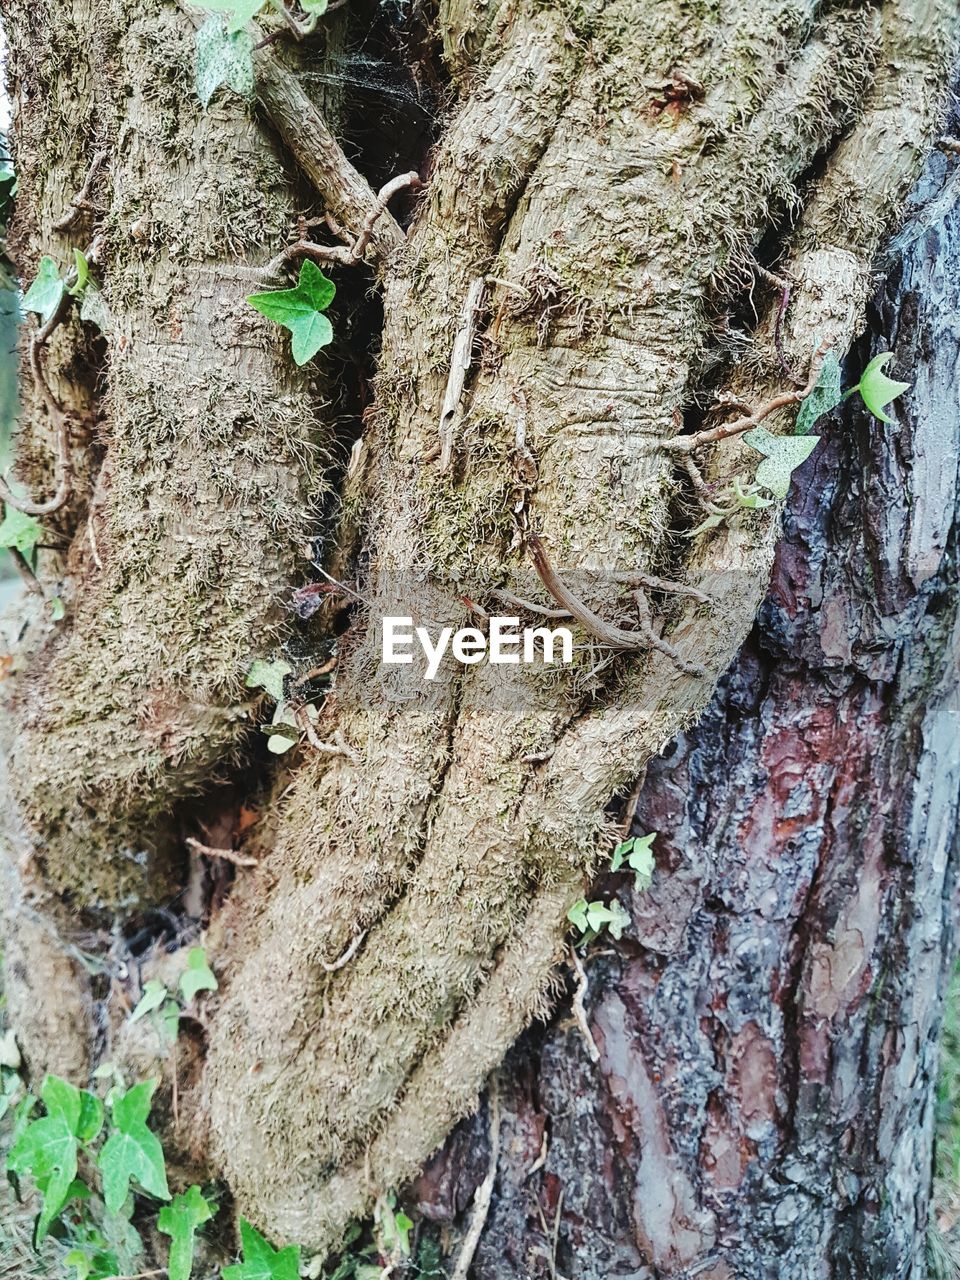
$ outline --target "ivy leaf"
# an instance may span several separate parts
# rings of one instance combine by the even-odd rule
[[[649,888],[655,868],[655,862],[651,847],[658,833],[654,832],[641,837],[632,838],[620,843],[614,851],[611,866],[613,871],[618,871],[625,865],[635,872],[635,889],[640,892]]]
[[[214,1210],[203,1196],[198,1186],[194,1185],[185,1193],[176,1195],[171,1204],[161,1209],[157,1221],[159,1231],[172,1237],[167,1268],[168,1280],[189,1280],[193,1264],[196,1230],[214,1216]]]
[[[0,524],[0,547],[17,549],[24,557],[30,559],[36,546],[42,538],[44,531],[36,519],[19,511],[15,508],[8,505],[5,508],[4,520]]]
[[[881,421],[893,425],[895,421],[884,412],[886,406],[905,392],[912,384],[893,380],[887,377],[883,370],[894,358],[893,352],[884,352],[873,358],[866,367],[859,383],[853,390],[859,392],[868,410]]]
[[[330,304],[335,294],[335,284],[325,277],[317,265],[309,259],[303,262],[296,288],[254,294],[247,298],[248,303],[268,318],[289,329],[292,335],[292,353],[296,364],[302,366],[314,357],[320,349],[333,339],[333,330],[329,319],[322,313]]]
[[[784,498],[788,493],[792,472],[808,458],[821,437],[811,435],[801,436],[775,436],[763,427],[757,427],[743,436],[744,442],[765,456],[758,468],[755,479],[757,484],[767,488],[778,497]]]
[[[242,1260],[239,1264],[223,1268],[222,1273],[223,1280],[299,1280],[300,1246],[290,1246],[278,1251],[273,1249],[260,1233],[241,1217],[240,1228],[242,1251]]]
[[[176,1043],[179,1032],[179,1025],[181,1013],[180,1007],[175,1000],[171,999],[164,1004],[157,1015],[157,1025],[164,1039],[170,1044]]]
[[[130,1016],[130,1023],[138,1021],[161,1006],[168,996],[168,990],[164,983],[157,980],[149,980],[144,986],[143,995]]]
[[[82,294],[88,285],[90,278],[89,264],[85,255],[78,249],[74,249],[75,266],[77,277],[75,284],[67,290],[71,296],[76,297]]]
[[[257,659],[252,663],[245,681],[245,688],[263,688],[271,698],[279,704],[284,699],[284,678],[293,672],[293,667],[281,658],[271,661]]]
[[[67,1253],[64,1258],[65,1265],[75,1268],[76,1274],[75,1280],[110,1280],[117,1275],[120,1269],[119,1259],[114,1254],[99,1250],[90,1253],[78,1248]]]
[[[53,259],[45,255],[41,260],[37,276],[25,294],[22,303],[24,309],[39,313],[44,324],[48,322],[58,310],[65,293],[65,284]]]
[[[188,953],[186,970],[180,975],[179,984],[185,1002],[189,1005],[200,991],[214,991],[218,989],[218,982],[207,961],[206,949],[202,947],[193,947]]]
[[[163,1152],[159,1141],[146,1125],[152,1098],[158,1082],[154,1080],[137,1084],[113,1102],[113,1130],[99,1154],[98,1163],[102,1174],[104,1201],[109,1212],[118,1213],[126,1198],[129,1184],[132,1179],[147,1193],[163,1200],[170,1200],[170,1194],[167,1184]]]
[[[719,527],[724,523],[724,516],[720,514],[710,514],[703,521],[685,535],[688,538],[693,538]]]
[[[198,97],[205,110],[219,86],[225,85],[243,98],[250,100],[254,97],[255,79],[252,54],[253,42],[247,31],[239,30],[232,33],[225,30],[221,19],[212,15],[196,33],[195,86]]]
[[[229,36],[239,33],[263,8],[267,0],[195,0],[199,7],[215,13],[224,13],[230,15],[226,29]]]
[[[39,1246],[46,1237],[53,1222],[71,1196],[77,1173],[77,1157],[79,1145],[94,1140],[103,1124],[103,1107],[99,1099],[55,1076],[46,1076],[41,1089],[41,1098],[46,1109],[46,1116],[27,1125],[19,1136],[8,1157],[7,1168],[18,1177],[29,1173],[41,1192],[44,1201],[35,1228],[35,1246]]]
[[[623,931],[631,922],[630,915],[615,898],[608,907],[601,902],[593,902],[588,905],[587,914],[587,921],[590,928],[599,933],[605,925],[614,939],[619,940],[622,936]]]
[[[828,413],[840,403],[843,397],[840,390],[841,374],[839,362],[835,353],[831,350],[826,353],[821,366],[817,382],[810,394],[801,402],[797,415],[794,428],[794,435],[805,435],[809,433],[818,419]]]
[[[575,902],[567,912],[567,919],[582,933],[586,933],[589,928],[587,921],[587,903],[585,899],[581,898]]]

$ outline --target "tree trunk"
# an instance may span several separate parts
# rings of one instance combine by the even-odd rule
[[[753,631],[696,727],[677,738],[649,768],[634,816],[635,832],[659,831],[657,873],[648,893],[621,892],[635,928],[587,962],[589,1027],[601,1053],[596,1067],[567,1007],[545,1029],[528,1033],[497,1075],[502,1134],[497,1189],[478,1254],[478,1277],[629,1276],[844,1278],[924,1276],[939,1023],[955,950],[960,763],[956,731],[960,618],[956,559],[960,441],[956,424],[960,218],[941,156],[917,191],[917,209],[886,265],[887,281],[870,308],[871,347],[896,350],[901,366],[923,371],[893,426],[882,426],[849,403],[826,428],[824,445],[791,497],[770,590]],[[487,1107],[460,1128],[415,1186],[417,1206],[432,1220],[456,1223],[488,1166]]]
[[[40,586],[67,602],[63,623],[34,595],[4,689],[5,987],[31,1075],[53,1069],[83,1084],[99,1061],[163,1079],[168,1145],[186,1176],[223,1179],[244,1215],[273,1238],[335,1251],[349,1222],[418,1173],[531,1020],[554,1004],[573,904],[608,853],[623,797],[647,767],[635,822],[659,833],[653,888],[631,896],[625,942],[587,957],[596,1068],[566,1018],[528,1039],[498,1078],[504,1124],[497,1195],[473,1274],[922,1276],[930,1120],[960,764],[952,744],[957,439],[947,412],[956,353],[949,257],[959,235],[945,198],[916,215],[877,314],[916,390],[895,431],[843,410],[798,480],[774,563],[783,512],[775,502],[693,534],[705,495],[718,496],[757,456],[736,437],[697,452],[705,477],[683,465],[691,433],[730,424],[732,405],[796,404],[828,353],[841,357],[862,330],[873,265],[939,124],[960,12],[949,0],[887,0],[882,4],[749,3],[439,4],[440,54],[412,18],[404,37],[452,100],[447,127],[427,156],[414,124],[357,135],[360,167],[377,180],[414,155],[427,186],[404,233],[339,147],[321,115],[351,110],[317,89],[354,25],[380,48],[397,37],[383,13],[332,14],[302,47],[278,40],[256,51],[257,110],[222,92],[205,113],[189,90],[195,31],[188,11],[153,0],[54,7],[4,0],[20,189],[11,242],[26,279],[42,255],[88,246],[102,298],[99,333],[71,313],[26,365],[18,474],[36,495],[51,493],[58,426],[70,425],[71,496],[47,524],[61,546],[40,553]],[[504,590],[548,606],[572,598],[583,649],[570,669],[442,665],[435,679],[380,664],[382,618],[408,614],[438,627],[481,623]],[[383,303],[382,327],[361,265],[338,270],[334,354],[295,370],[283,339],[243,299],[273,282],[271,262],[317,202],[356,237],[367,222]],[[201,925],[221,986],[173,1054],[127,1013],[144,980],[175,975]],[[322,694],[315,669],[338,663],[317,724],[279,763],[258,745],[270,712],[243,685],[252,661],[287,660],[286,702]],[[426,1213],[455,1220],[484,1151],[481,1130],[464,1129],[416,1186]],[[307,622],[290,610],[290,589],[330,581],[350,584]],[[63,213],[98,153],[88,204],[64,230]],[[624,583],[650,588],[654,615],[625,613]],[[259,860],[232,875],[195,841]],[[792,282],[785,300],[761,262]]]

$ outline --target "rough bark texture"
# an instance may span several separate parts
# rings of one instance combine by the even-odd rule
[[[731,328],[761,253],[796,281],[783,344],[799,370],[822,342],[843,354],[862,326],[873,260],[913,181],[939,118],[960,14],[949,0],[886,0],[885,4],[735,3],[463,4],[449,0],[436,15],[456,96],[404,245],[389,219],[376,236],[385,313],[375,397],[338,515],[326,530],[328,563],[356,577],[364,600],[339,644],[338,681],[316,732],[342,745],[272,777],[254,749],[243,758],[273,795],[246,841],[263,864],[213,896],[209,944],[222,984],[193,1063],[186,1156],[225,1178],[245,1215],[272,1234],[327,1251],[381,1192],[410,1178],[474,1102],[486,1076],[554,992],[569,908],[609,841],[611,801],[701,710],[747,634],[768,581],[781,515],[776,507],[699,540],[681,537],[698,518],[686,476],[665,444],[721,390],[754,402],[784,387],[773,336],[780,299],[770,297],[739,361]],[[68,997],[77,1022],[63,1058],[77,1077],[104,1055],[145,1071],[153,1050],[125,1021],[114,934],[187,883],[181,837],[199,814],[230,839],[231,788],[253,707],[241,689],[246,668],[286,636],[300,676],[331,650],[332,635],[281,624],[279,590],[296,583],[295,556],[317,529],[317,451],[335,438],[323,415],[324,381],[291,372],[285,345],[241,301],[315,185],[331,211],[358,231],[371,199],[296,86],[312,54],[259,53],[262,119],[225,96],[205,115],[190,98],[191,18],[160,2],[75,5],[66,24],[17,0],[5,0],[26,198],[16,237],[26,275],[42,251],[66,254],[56,230],[64,179],[78,187],[95,138],[109,151],[96,221],[109,323],[85,375],[70,363],[73,328],[59,336],[52,369],[77,376],[77,413],[94,403],[98,449],[88,447],[61,530],[70,551],[42,562],[44,580],[62,579],[70,616],[56,631],[39,611],[23,634],[3,707],[13,800],[4,813],[9,902],[6,976],[31,1067],[51,1063],[50,1027],[24,991],[31,947],[68,983],[79,928],[115,980],[106,996],[77,972]],[[857,772],[810,783],[809,812],[829,792],[834,822],[859,824],[866,852],[856,914],[809,846],[779,857],[790,832],[729,800],[728,850],[707,843],[660,888],[672,905],[650,928],[626,988],[595,1011],[604,1069],[639,1117],[618,1139],[641,1144],[632,1246],[667,1274],[727,1247],[722,1213],[748,1154],[782,1154],[787,1113],[797,1119],[796,1203],[815,1177],[801,1131],[830,1133],[829,1027],[866,993],[877,914],[896,895],[881,818],[856,797]],[[534,593],[525,549],[533,530],[591,609],[622,625],[620,573],[640,570],[686,581],[711,597],[709,606],[667,594],[657,607],[686,668],[658,649],[614,657],[591,645],[571,672],[444,666],[435,682],[389,681],[379,666],[379,617],[413,612],[440,625],[463,625],[498,587]],[[778,669],[753,728],[773,753],[760,712],[807,679],[836,695],[818,733],[846,743],[844,712],[862,717],[860,751],[883,722],[892,777],[901,785],[908,748],[883,718],[921,696],[861,619],[864,660],[812,656],[784,623],[780,646],[799,645],[793,686]],[[754,944],[760,920],[770,925],[766,1003],[675,1031],[669,992],[738,961],[722,944],[738,918]],[[476,280],[489,276],[474,360],[438,445],[455,332]],[[40,404],[25,414],[26,478],[40,488],[48,431]],[[916,621],[925,594],[900,570],[881,617]],[[696,786],[711,746],[689,747],[691,831],[713,805]],[[810,1070],[810,1097],[769,1085],[781,1056]],[[734,476],[748,454],[736,441],[710,454],[710,479]],[[660,1052],[679,1100],[661,1109],[646,1070]],[[752,856],[775,868],[752,914],[735,897],[758,889]],[[809,487],[811,528],[836,491]],[[684,1104],[708,1115],[696,1153]],[[153,953],[140,965],[143,977],[183,960]],[[649,1034],[649,1054],[623,1059],[637,1029]],[[836,944],[850,977],[823,979]],[[785,1195],[769,1208],[771,1225],[790,1226]],[[890,470],[903,457],[885,435],[877,450]],[[675,1204],[647,1201],[671,1177]],[[839,595],[831,637],[849,633]],[[805,923],[789,951],[790,911]],[[363,934],[348,965],[332,965]]]
[[[832,416],[823,447],[795,485],[771,586],[756,627],[699,723],[651,763],[633,823],[637,833],[657,830],[658,869],[649,893],[619,892],[635,923],[624,942],[597,944],[587,965],[589,1024],[602,1055],[595,1067],[566,1008],[545,1031],[529,1033],[498,1075],[503,1131],[497,1190],[473,1273],[484,1280],[559,1274],[581,1277],[781,1277],[787,1280],[924,1277],[938,1028],[955,946],[960,765],[957,738],[960,595],[956,556],[960,494],[960,442],[956,412],[960,358],[960,221],[949,163],[938,159],[917,192],[922,205],[902,237],[870,314],[875,348],[893,350],[919,377],[891,428],[850,407]],[[455,1223],[487,1168],[487,1113],[482,1109],[449,1143],[414,1187],[414,1201],[432,1220]]]

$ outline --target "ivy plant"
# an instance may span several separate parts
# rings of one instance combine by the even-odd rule
[[[190,949],[187,954],[187,965],[179,976],[178,985],[181,1000],[161,981],[154,979],[149,980],[144,984],[142,996],[130,1016],[130,1022],[136,1022],[150,1015],[162,1038],[170,1042],[175,1041],[179,1030],[179,1022],[184,1009],[192,1003],[201,991],[217,991],[219,983],[209,964],[206,949],[199,946]]]
[[[248,101],[254,97],[255,81],[253,62],[253,40],[246,30],[231,31],[218,16],[212,16],[196,31],[195,84],[197,95],[204,108],[208,107],[217,89],[224,85]]]
[[[291,350],[295,362],[301,366],[313,358],[321,348],[332,341],[333,329],[329,319],[324,313],[334,298],[336,290],[334,283],[327,278],[316,264],[308,259],[302,263],[297,284],[294,288],[257,293],[248,297],[247,302],[262,314],[289,330],[292,336]]]
[[[42,323],[46,324],[57,312],[65,295],[67,287],[56,263],[51,257],[45,255],[41,259],[36,277],[23,296],[22,305],[24,310],[35,312],[40,315]]]
[[[877,418],[887,424],[893,424],[893,420],[884,411],[886,407],[906,391],[912,384],[889,379],[883,371],[894,358],[893,352],[882,352],[872,359],[865,368],[858,384],[845,393],[845,398],[859,392],[868,410]]]
[[[91,282],[90,270],[88,260],[80,250],[74,249],[74,268],[64,276],[54,259],[46,255],[41,258],[37,275],[24,294],[22,301],[23,310],[39,314],[42,324],[48,323],[58,312],[65,297],[81,299]]]
[[[816,422],[850,396],[859,393],[868,411],[881,421],[891,425],[894,420],[885,413],[887,406],[909,388],[910,384],[890,379],[884,371],[894,357],[892,352],[881,352],[868,363],[858,383],[844,393],[841,389],[841,370],[836,354],[831,351],[824,356],[815,386],[799,406],[792,436],[777,436],[763,427],[755,427],[743,435],[743,441],[763,456],[752,479],[737,477],[727,491],[718,498],[707,517],[687,535],[693,537],[736,520],[744,510],[759,509],[771,505],[774,499],[786,497],[793,473],[812,453],[821,437],[811,434]]]
[[[204,108],[208,107],[216,90],[223,85],[249,101],[254,96],[255,78],[253,58],[254,42],[247,28],[248,24],[265,10],[279,13],[298,39],[311,33],[328,6],[328,0],[301,0],[300,6],[307,16],[305,21],[299,22],[289,13],[282,0],[195,0],[199,7],[210,12],[211,16],[198,30],[196,40],[195,82],[197,94]]]
[[[303,734],[292,706],[287,700],[285,689],[287,676],[293,674],[293,668],[282,657],[268,661],[259,658],[253,662],[245,680],[246,688],[261,688],[276,704],[273,716],[269,724],[262,726],[262,731],[268,736],[267,747],[272,754],[283,754],[299,742]],[[316,706],[308,703],[302,707],[302,712],[313,723],[320,719]]]
[[[611,867],[613,871],[620,871],[625,865],[635,873],[635,887],[637,891],[643,891],[649,888],[655,868],[655,863],[652,851],[652,845],[657,836],[656,831],[643,836],[630,838],[617,845],[612,856]]]
[[[607,928],[614,939],[619,940],[622,936],[624,930],[631,922],[630,916],[615,898],[609,905],[599,901],[588,902],[585,898],[581,898],[571,906],[566,917],[580,933],[582,941],[591,941]]]
[[[214,1216],[214,1208],[203,1195],[199,1187],[194,1185],[185,1193],[176,1195],[170,1204],[161,1209],[157,1221],[158,1231],[171,1237],[167,1270],[168,1280],[189,1280],[193,1266],[196,1235],[199,1228]]]
[[[44,1241],[53,1223],[69,1200],[84,1189],[77,1181],[79,1151],[97,1138],[103,1126],[104,1110],[102,1102],[93,1094],[77,1088],[59,1077],[48,1075],[42,1083],[40,1095],[46,1114],[24,1126],[7,1158],[7,1170],[16,1177],[31,1176],[42,1198],[42,1205],[35,1227],[34,1240],[37,1247]]]
[[[17,550],[29,563],[33,564],[37,545],[44,536],[44,530],[36,519],[19,511],[13,507],[5,504],[3,520],[0,524],[0,547]]]
[[[150,1080],[137,1084],[112,1101],[112,1131],[100,1152],[97,1163],[102,1176],[104,1201],[109,1212],[117,1214],[125,1202],[131,1182],[137,1184],[143,1191],[160,1200],[171,1199],[166,1177],[164,1156],[160,1142],[147,1125],[153,1094],[159,1082]]]
[[[299,1280],[300,1268],[300,1246],[290,1246],[276,1251],[268,1242],[249,1222],[241,1217],[240,1224],[241,1246],[241,1259],[240,1263],[222,1268],[222,1280]]]

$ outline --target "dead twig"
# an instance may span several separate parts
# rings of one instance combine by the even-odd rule
[[[650,647],[668,656],[681,671],[692,676],[703,676],[706,670],[701,664],[688,662],[677,649],[662,638],[654,628],[649,603],[642,588],[637,588],[632,592],[637,610],[641,634],[644,635]]]
[[[323,219],[331,231],[345,241],[343,245],[326,246],[301,238],[280,252],[263,270],[264,274],[277,276],[296,259],[306,257],[322,264],[353,266],[362,262],[371,243],[378,220],[386,214],[390,199],[404,189],[418,190],[423,184],[418,173],[412,170],[396,177],[382,187],[373,206],[366,214],[359,234],[354,239],[331,214]]]
[[[489,1093],[490,1125],[490,1154],[486,1176],[476,1192],[471,1220],[460,1250],[451,1280],[466,1280],[469,1271],[488,1216],[496,1179],[500,1149],[500,1115],[497,1077],[495,1073],[490,1080]]]
[[[549,1148],[549,1138],[547,1126],[545,1126],[539,1152],[537,1158],[527,1171],[525,1176],[528,1180],[535,1173],[545,1166]]]
[[[665,579],[637,570],[630,571],[616,571],[610,575],[614,582],[630,585],[638,585],[648,589],[687,597],[705,605],[713,603],[712,597],[690,585]]]
[[[63,233],[70,229],[82,210],[88,209],[92,207],[89,197],[95,180],[100,169],[109,157],[109,149],[102,149],[95,153],[90,163],[84,182],[76,196],[71,201],[66,212],[61,219],[51,225],[54,232]]]
[[[546,618],[557,619],[566,619],[572,616],[568,609],[552,609],[529,601],[505,589],[499,589],[490,593],[497,599],[505,603]]]
[[[263,270],[263,274],[271,276],[279,275],[294,261],[305,257],[325,265],[353,266],[361,263],[372,240],[376,223],[386,213],[389,200],[400,191],[406,189],[418,189],[423,185],[419,175],[414,170],[394,178],[383,187],[377,195],[375,204],[366,215],[361,229],[356,239],[352,239],[334,218],[325,219],[333,232],[346,241],[343,245],[325,246],[302,238],[283,250],[271,260]]]
[[[937,148],[944,153],[951,155],[960,155],[960,139],[949,136],[943,136],[937,142]]]
[[[486,277],[480,276],[472,281],[463,304],[451,356],[450,368],[442,406],[439,427],[440,451],[440,466],[443,471],[449,468],[452,458],[455,422],[458,416],[467,376],[473,360],[473,350],[477,320],[483,308],[488,287]]]
[[[798,405],[812,393],[818,381],[823,357],[827,349],[826,343],[821,343],[812,359],[807,382],[802,388],[778,393],[744,416],[730,423],[723,424],[688,435],[677,435],[664,442],[664,448],[682,455],[690,453],[706,445],[725,440],[744,433],[757,426],[773,413],[782,408]]]
[[[46,377],[42,353],[51,335],[62,321],[70,303],[69,291],[65,287],[55,312],[32,334],[29,350],[29,361],[35,384],[40,391],[56,434],[55,474],[57,478],[57,486],[53,497],[43,503],[17,496],[2,477],[0,479],[0,497],[6,504],[27,515],[40,516],[52,514],[65,505],[71,492],[70,419],[54,394]],[[103,238],[96,236],[85,255],[90,262],[98,260]],[[77,275],[75,267],[67,275],[65,283],[76,282]]]
[[[366,929],[356,936],[353,941],[337,960],[331,963],[321,959],[321,964],[324,970],[329,973],[336,972],[344,968],[357,953],[367,934]]]
[[[545,1214],[538,1196],[536,1202],[545,1239],[550,1243],[550,1253],[546,1259],[550,1274],[551,1280],[561,1280],[556,1268],[556,1256],[557,1252],[564,1194],[564,1189],[560,1190],[552,1229],[548,1228]]]
[[[345,742],[340,731],[335,733],[333,742],[326,742],[318,737],[304,706],[295,711],[295,718],[298,725],[304,733],[311,747],[324,754],[346,757],[358,767],[361,763],[359,756]]]
[[[568,951],[577,976],[577,982],[572,1001],[573,1014],[587,1047],[588,1054],[593,1063],[599,1062],[601,1056],[588,1024],[584,1002],[589,986],[585,969],[573,946],[569,946]]]
[[[631,651],[651,648],[649,637],[644,633],[623,630],[605,622],[569,589],[550,564],[541,540],[536,533],[530,533],[527,541],[528,551],[538,575],[551,596],[587,631],[610,648]]]
[[[775,348],[781,368],[787,378],[796,385],[801,385],[799,380],[786,355],[783,343],[783,332],[785,319],[791,297],[791,287],[790,282],[763,267],[754,260],[755,270],[760,277],[780,292],[780,300],[775,320],[774,339]]]
[[[196,852],[210,858],[225,861],[240,867],[254,867],[259,865],[258,859],[241,854],[231,849],[216,848],[205,844],[193,837],[187,837],[185,843]]]
[[[8,548],[12,556],[18,572],[26,587],[30,592],[39,595],[42,599],[44,595],[42,587],[28,560],[17,547]]]

